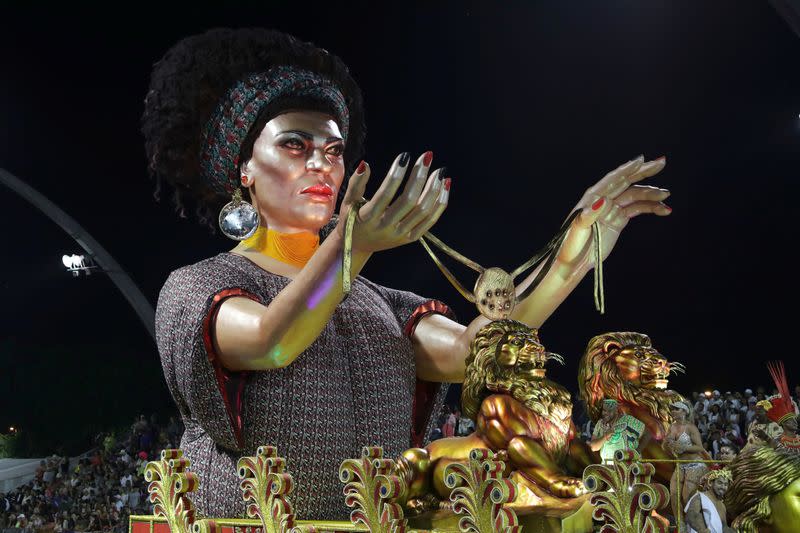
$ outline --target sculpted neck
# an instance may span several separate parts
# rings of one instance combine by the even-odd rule
[[[248,251],[254,251],[282,262],[300,268],[304,266],[319,247],[319,236],[308,232],[290,233],[283,233],[262,226],[257,229],[255,234],[242,243],[242,247]]]

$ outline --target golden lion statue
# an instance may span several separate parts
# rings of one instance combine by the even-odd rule
[[[647,459],[672,459],[661,449],[661,442],[666,435],[672,420],[670,413],[670,403],[685,399],[677,392],[667,389],[669,375],[673,372],[684,372],[681,363],[670,362],[655,349],[648,335],[632,332],[611,332],[591,338],[579,364],[579,392],[581,400],[585,402],[589,416],[594,423],[601,417],[602,400],[606,398],[617,400],[620,411],[633,416],[645,424],[646,430],[640,442],[641,456]],[[670,463],[655,463],[658,482],[668,484],[674,468]]]
[[[577,433],[571,418],[572,410],[571,395],[564,387],[545,378],[545,365],[550,359],[563,362],[560,356],[546,352],[539,340],[537,331],[515,320],[501,320],[492,322],[480,330],[471,344],[462,394],[462,413],[476,421],[476,430],[471,436],[445,438],[433,442],[424,449],[417,448],[408,450],[397,460],[397,471],[407,482],[406,507],[414,513],[445,508],[450,492],[444,484],[444,471],[446,466],[455,462],[465,462],[473,448],[489,449],[502,455],[511,479],[517,483],[518,491],[515,500],[507,505],[524,513],[541,511],[554,515],[578,509],[588,497],[579,476],[590,460],[586,445],[573,438]]]

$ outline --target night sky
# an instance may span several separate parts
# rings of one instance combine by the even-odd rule
[[[672,190],[670,218],[640,217],[631,222],[605,265],[606,315],[595,312],[590,275],[540,330],[546,347],[565,356],[566,367],[552,368],[548,376],[575,390],[577,362],[589,338],[604,331],[633,330],[649,334],[661,352],[687,366],[687,375],[673,378],[670,386],[684,393],[709,388],[728,390],[770,384],[765,361],[784,359],[792,386],[800,381],[797,347],[797,226],[800,213],[800,40],[767,2],[755,1],[652,0],[592,2],[520,2],[514,7],[417,6],[393,2],[379,9],[344,7],[344,3],[269,2],[165,12],[143,6],[82,11],[0,11],[0,166],[29,183],[69,213],[115,257],[153,303],[170,271],[231,248],[234,243],[176,215],[168,198],[157,204],[147,172],[139,123],[152,64],[180,38],[218,26],[266,26],[292,33],[343,57],[365,93],[368,133],[366,158],[373,168],[372,192],[397,153],[435,151],[434,165],[446,165],[453,180],[449,207],[434,230],[439,237],[482,265],[515,268],[547,242],[587,188],[616,166],[643,153],[649,160],[665,154],[669,162],[662,174],[647,181]],[[104,274],[73,279],[61,264],[61,255],[82,252],[67,234],[11,191],[0,187],[2,254],[0,342],[0,429],[12,424],[40,435],[78,427],[94,430],[129,421],[141,411],[167,414],[172,407],[162,376],[156,347],[120,293]],[[362,274],[379,283],[438,298],[452,305],[463,323],[472,319],[476,311],[447,283],[418,244],[375,254]],[[476,279],[470,271],[449,263],[468,287]]]

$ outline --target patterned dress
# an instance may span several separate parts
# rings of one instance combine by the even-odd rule
[[[800,437],[797,436],[791,437],[783,433],[778,440],[778,447],[796,455],[800,455]]]
[[[761,439],[757,434],[759,430],[764,432],[770,439],[778,439],[783,433],[781,426],[772,421],[765,423],[760,423],[756,420],[754,420],[748,429],[748,437],[747,442],[743,449],[747,449],[756,446],[763,446],[769,444],[768,442]]]
[[[237,458],[254,454],[259,445],[277,446],[278,455],[285,458],[296,487],[291,497],[297,519],[347,519],[338,469],[343,459],[359,457],[364,445],[382,445],[385,457],[394,457],[412,444],[411,434],[428,435],[442,409],[447,387],[417,381],[410,335],[416,320],[430,312],[450,313],[444,305],[407,292],[386,288],[359,277],[354,280],[350,297],[340,304],[318,339],[287,368],[256,372],[230,372],[222,368],[215,356],[210,334],[212,321],[225,297],[246,297],[267,305],[291,280],[266,272],[244,257],[224,253],[171,273],[161,292],[156,313],[156,335],[165,378],[186,427],[180,446],[202,482],[192,498],[201,515],[213,517],[241,517],[245,512],[236,472]]]
[[[600,455],[603,462],[613,461],[614,457],[614,453],[618,450],[637,449],[639,444],[639,439],[644,431],[644,423],[632,416],[627,414],[623,414],[616,420],[609,424],[605,422],[602,418],[597,421],[592,437],[596,439],[604,436],[610,432],[613,432],[611,438],[604,443],[600,451]]]

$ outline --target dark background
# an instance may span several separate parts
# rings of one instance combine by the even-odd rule
[[[180,38],[217,26],[267,26],[295,34],[344,58],[364,91],[368,120],[367,158],[375,171],[372,191],[397,152],[435,150],[435,165],[447,165],[453,178],[450,206],[435,229],[441,238],[484,266],[516,267],[547,242],[585,190],[608,171],[643,152],[650,159],[666,154],[669,165],[651,183],[671,189],[672,216],[635,218],[605,264],[607,311],[603,317],[594,310],[590,275],[541,329],[545,346],[566,356],[567,366],[550,370],[551,377],[575,390],[577,361],[588,339],[605,331],[632,330],[648,333],[664,355],[686,364],[688,374],[673,378],[670,386],[684,393],[712,388],[740,390],[770,383],[765,361],[786,360],[791,386],[798,382],[796,258],[800,154],[800,40],[769,4],[761,1],[632,0],[597,2],[522,2],[501,7],[461,4],[426,6],[402,3],[357,7],[342,3],[271,2],[164,11],[161,5],[113,6],[85,12],[3,8],[0,14],[0,166],[28,182],[74,217],[119,261],[153,303],[169,271],[233,247],[233,243],[175,215],[170,201],[154,202],[152,182],[147,178],[139,121],[152,63]],[[73,279],[60,264],[61,255],[83,252],[60,228],[6,188],[1,190],[0,429],[15,424],[42,453],[59,444],[79,451],[89,432],[131,422],[138,412],[168,414],[173,408],[163,380],[156,347],[120,293],[103,274]],[[363,274],[377,282],[442,299],[455,308],[463,323],[472,319],[476,311],[449,286],[418,244],[374,255]],[[468,286],[475,280],[469,270],[454,268]]]

